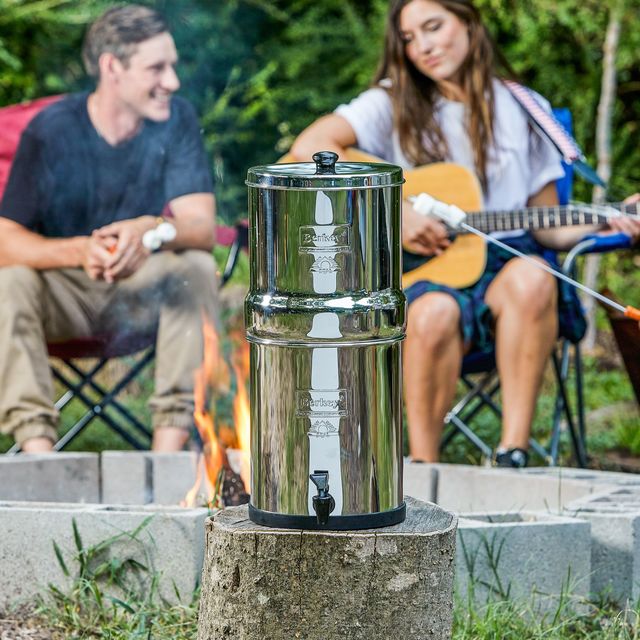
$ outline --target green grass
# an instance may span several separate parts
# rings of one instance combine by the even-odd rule
[[[630,640],[640,637],[640,625],[637,609],[623,612],[606,605],[586,604],[587,613],[577,614],[568,609],[562,608],[543,616],[535,614],[527,604],[518,604],[508,601],[498,601],[479,609],[470,609],[461,605],[455,608],[454,613],[453,640],[587,640]]]
[[[622,612],[606,606],[588,605],[588,613],[580,615],[568,611],[554,612],[542,617],[536,617],[528,605],[501,601],[476,609],[469,609],[461,604],[454,609],[452,640],[632,640],[640,637],[640,627],[637,610]],[[162,606],[138,605],[130,611],[121,607],[106,608],[100,615],[100,620],[83,610],[71,616],[51,608],[40,610],[42,625],[60,632],[60,637],[69,640],[91,639],[110,640],[193,640],[197,635],[197,597],[193,602],[190,606]]]
[[[141,535],[153,517],[149,516],[135,530],[119,533],[95,545],[85,546],[75,520],[72,525],[72,534],[76,552],[70,557],[65,557],[57,543],[53,541],[53,553],[64,575],[70,580],[71,586],[65,589],[53,584],[49,586],[49,595],[40,601],[37,612],[42,625],[58,633],[61,638],[72,640],[88,638],[111,640],[146,640],[153,638],[160,640],[187,640],[195,637],[195,621],[198,593],[190,595],[186,604],[172,604],[163,599],[158,592],[159,576],[150,571],[147,543],[142,540]],[[127,541],[127,548],[135,551],[135,557],[123,555],[121,551],[110,551],[113,546],[123,540]],[[176,592],[176,601],[181,603],[185,600]]]
[[[155,597],[152,589],[146,594],[139,594],[137,599],[130,595],[125,599],[109,597],[101,589],[105,578],[86,571],[84,580],[77,580],[72,590],[65,595],[54,589],[50,598],[41,604],[38,613],[40,623],[67,640],[150,640],[193,640],[197,635],[197,610],[199,594],[195,593],[190,604],[178,606],[161,602]],[[628,640],[640,638],[640,621],[638,608],[622,612],[605,603],[581,603],[582,613],[577,613],[570,607],[568,597],[557,609],[545,614],[537,613],[532,604],[500,600],[478,607],[457,601],[453,614],[453,640],[584,640]]]

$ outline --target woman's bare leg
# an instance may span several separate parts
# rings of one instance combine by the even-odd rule
[[[404,391],[409,433],[410,452],[413,459],[429,462],[437,462],[444,419],[452,404],[460,371],[463,354],[463,343],[459,328],[460,310],[453,297],[445,293],[434,292],[423,295],[409,306],[407,333],[403,351]]]
[[[553,277],[520,259],[512,259],[498,274],[487,290],[486,300],[496,319],[496,360],[501,382],[503,409],[503,423],[500,447],[527,449],[531,426],[545,367],[558,335],[557,302],[557,284]]]

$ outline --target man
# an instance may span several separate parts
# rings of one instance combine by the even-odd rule
[[[179,450],[188,440],[193,418],[193,373],[203,359],[202,325],[215,317],[216,277],[211,251],[214,241],[215,204],[210,176],[195,113],[187,101],[173,96],[180,86],[175,70],[177,52],[164,20],[154,11],[138,5],[111,8],[89,28],[82,53],[87,71],[98,80],[93,93],[71,95],[41,112],[29,125],[21,139],[0,210],[0,430],[13,436],[24,452],[48,452],[56,438],[56,412],[51,401],[53,392],[45,342],[98,334],[158,329],[155,392],[151,402],[154,429],[153,450]]]

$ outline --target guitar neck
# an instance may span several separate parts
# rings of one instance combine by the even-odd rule
[[[630,204],[616,203],[602,205],[588,204],[575,204],[546,207],[530,207],[508,211],[489,211],[473,212],[468,214],[468,223],[486,233],[498,231],[531,230],[548,229],[559,227],[581,225],[605,224],[615,211],[624,214],[638,215],[640,211],[640,203]]]

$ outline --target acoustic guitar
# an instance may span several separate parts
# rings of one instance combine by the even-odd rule
[[[482,232],[547,229],[564,226],[603,224],[607,222],[606,216],[598,212],[598,208],[587,204],[529,207],[506,211],[481,211],[482,193],[479,182],[473,173],[464,167],[453,163],[443,162],[418,167],[404,171],[403,199],[407,199],[425,192],[440,201],[456,205],[467,213],[467,223]],[[403,270],[402,285],[406,288],[418,281],[427,280],[454,288],[465,288],[477,282],[485,270],[487,258],[487,248],[485,240],[473,234],[463,233],[457,235],[449,247],[439,256],[423,256],[403,250]],[[349,149],[339,160],[350,162],[384,162],[378,158],[354,149]],[[617,210],[638,213],[638,204],[628,205],[616,203],[606,206]],[[278,162],[293,162],[291,155],[286,155]]]

